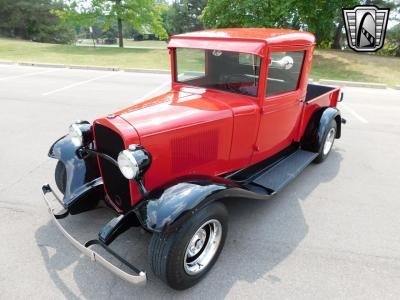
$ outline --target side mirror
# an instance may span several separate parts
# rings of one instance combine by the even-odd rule
[[[270,66],[276,68],[282,69],[284,70],[288,70],[292,68],[294,64],[293,58],[290,56],[286,56],[278,60],[271,60]]]

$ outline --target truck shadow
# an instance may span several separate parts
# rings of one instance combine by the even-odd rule
[[[139,288],[115,277],[109,272],[80,254],[59,232],[51,221],[37,230],[35,236],[48,272],[54,283],[67,299],[93,298],[97,299],[168,298],[225,298],[237,281],[252,283],[267,281],[272,284],[285,280],[274,274],[274,268],[285,260],[298,246],[308,233],[309,229],[303,213],[301,203],[308,200],[309,195],[322,183],[330,182],[339,173],[342,157],[338,146],[323,164],[310,166],[281,193],[266,201],[240,200],[232,200],[227,205],[230,215],[229,232],[224,250],[215,266],[201,283],[191,289],[181,292],[177,292],[169,288],[152,274],[147,263],[147,248],[151,235],[136,229],[130,230],[115,240],[111,247],[132,263],[148,271],[148,282],[146,286]],[[80,215],[73,216],[64,222],[67,229],[81,241],[89,240],[96,236],[98,231],[113,215],[109,209],[100,209]]]

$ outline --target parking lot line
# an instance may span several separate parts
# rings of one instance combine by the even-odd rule
[[[360,115],[346,104],[344,103],[340,103],[341,107],[342,107],[355,117],[357,119],[361,122],[365,124],[369,123],[368,122],[365,118]]]
[[[110,77],[115,75],[121,72],[113,72],[110,74],[108,74],[100,76],[87,80],[78,82],[65,86],[61,88],[50,91],[42,94],[42,96],[47,96],[64,90],[72,88],[78,86],[88,83],[104,78]]]
[[[48,73],[54,72],[58,70],[45,70],[47,71],[34,72],[20,75],[8,76],[9,77],[0,78],[0,82],[1,81],[12,79],[15,79],[27,77],[37,75]]]
[[[146,99],[148,97],[152,95],[163,88],[172,83],[170,82],[172,81],[168,81],[162,84],[158,87],[150,91],[135,101],[139,102]]]

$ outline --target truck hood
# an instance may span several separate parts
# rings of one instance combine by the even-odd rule
[[[212,93],[200,88],[183,88],[179,90],[174,90],[143,102],[139,103],[120,111],[115,114],[133,126],[136,130],[141,138],[146,136],[190,126],[197,125],[208,122],[212,122],[220,119],[231,118],[233,113],[231,108],[228,104],[217,99]]]

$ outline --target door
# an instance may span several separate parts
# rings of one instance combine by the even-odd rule
[[[256,146],[257,151],[253,157],[253,163],[269,157],[277,153],[290,145],[293,141],[298,128],[304,103],[303,104],[302,93],[299,84],[302,71],[303,63],[306,52],[305,50],[287,51],[282,51],[282,49],[275,49],[270,52],[270,62],[268,67],[265,98],[262,104],[262,112]]]

